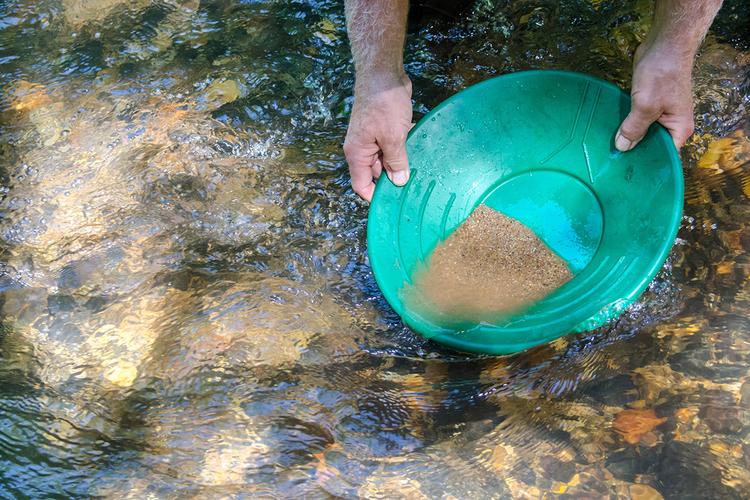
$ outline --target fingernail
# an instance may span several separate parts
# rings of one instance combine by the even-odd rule
[[[615,138],[615,147],[619,150],[623,152],[630,150],[632,147],[632,141],[626,138],[618,131],[618,132]]]
[[[406,184],[409,178],[408,171],[400,170],[398,171],[394,171],[392,175],[392,179],[395,185],[402,186]]]

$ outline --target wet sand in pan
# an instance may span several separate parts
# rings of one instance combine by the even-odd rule
[[[519,310],[544,297],[571,279],[572,275],[566,263],[550,249],[525,225],[481,204],[445,241],[436,246],[425,267],[416,272],[414,283],[406,292],[407,303],[422,313],[449,317],[456,320],[479,321],[490,321]]]

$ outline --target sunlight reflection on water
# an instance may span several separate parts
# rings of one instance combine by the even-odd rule
[[[341,152],[352,79],[340,1],[257,2],[16,0],[0,6],[0,67],[3,89],[0,152],[2,176],[0,382],[0,495],[61,496],[291,495],[393,497],[539,496],[546,493],[643,498],[656,490],[670,498],[711,495],[742,498],[750,492],[748,425],[750,189],[747,107],[750,100],[748,33],[741,31],[748,7],[728,1],[696,64],[697,133],[682,153],[686,169],[686,217],[672,258],[645,296],[618,323],[586,336],[573,336],[509,358],[484,358],[451,352],[417,337],[400,323],[379,294],[365,257],[366,207],[351,194]],[[496,74],[535,67],[584,71],[628,86],[630,55],[647,27],[648,3],[480,1],[466,19],[426,19],[416,24],[406,57],[420,114],[463,87]]]

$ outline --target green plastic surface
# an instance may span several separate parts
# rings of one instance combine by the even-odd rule
[[[623,154],[614,149],[613,136],[631,106],[629,97],[614,85],[586,75],[559,71],[530,71],[504,75],[472,86],[441,103],[412,129],[407,142],[412,177],[405,187],[395,187],[384,175],[377,184],[368,219],[368,252],[374,275],[387,301],[410,327],[424,336],[461,351],[504,354],[520,351],[572,332],[593,329],[617,316],[644,291],[663,264],[674,242],[682,215],[683,179],[679,156],[667,131],[656,124],[634,150]],[[425,317],[404,307],[403,290],[440,240],[444,240],[481,202],[526,224],[568,263],[575,275],[572,280],[524,312],[489,325]]]

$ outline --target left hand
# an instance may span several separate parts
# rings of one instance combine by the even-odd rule
[[[678,150],[694,132],[692,89],[692,57],[687,57],[678,51],[657,43],[653,44],[644,43],[638,49],[635,54],[631,96],[632,100],[631,111],[622,123],[615,137],[615,147],[621,151],[627,151],[635,147],[646,134],[651,123],[657,122],[664,126],[669,132]]]

